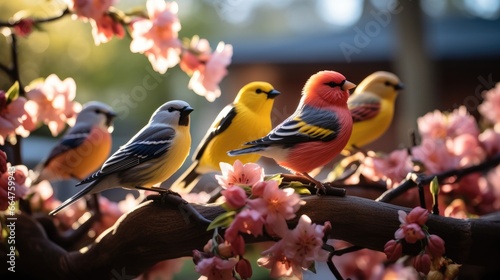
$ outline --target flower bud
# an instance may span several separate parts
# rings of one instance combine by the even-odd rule
[[[414,260],[413,265],[417,271],[421,272],[426,275],[429,273],[431,266],[431,260],[429,255],[427,254],[420,254],[416,256]]]
[[[402,245],[401,243],[396,241],[397,240],[391,240],[387,242],[384,247],[384,253],[386,254],[388,261],[393,262],[400,258],[402,255]]]
[[[243,258],[241,258],[238,262],[235,267],[236,272],[240,275],[241,279],[250,279],[252,275],[252,268],[250,263],[247,259]]]
[[[221,194],[225,197],[226,203],[227,206],[232,209],[239,209],[246,205],[247,196],[245,192],[241,187],[235,186],[221,191]]]
[[[431,234],[428,238],[427,248],[426,248],[428,253],[433,256],[438,257],[442,256],[444,254],[445,250],[444,240],[438,236],[433,234]]]
[[[416,223],[421,226],[425,225],[426,221],[427,221],[429,213],[428,210],[425,209],[418,206],[417,206],[407,215],[406,220],[407,223]]]

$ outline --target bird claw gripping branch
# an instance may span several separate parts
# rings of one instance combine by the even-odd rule
[[[209,224],[213,221],[207,219],[200,214],[194,207],[185,200],[177,193],[167,189],[156,187],[151,187],[147,188],[141,187],[137,187],[137,189],[140,189],[159,192],[155,195],[150,195],[146,197],[146,200],[151,200],[162,205],[168,205],[177,207],[181,213],[186,223],[189,224],[190,222],[190,216],[194,217],[195,221],[204,224]]]

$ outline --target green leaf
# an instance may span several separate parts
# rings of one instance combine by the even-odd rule
[[[234,218],[236,215],[236,211],[228,211],[230,212],[226,212],[216,217],[210,224],[207,229],[207,231],[215,228],[222,227],[227,227],[231,224],[234,219]]]
[[[287,187],[294,189],[294,192],[300,195],[311,195],[311,193],[307,187],[304,186],[307,186],[298,181],[291,181],[288,185]]]
[[[282,179],[281,174],[278,173],[273,175],[268,175],[264,177],[264,181],[268,181],[273,180],[277,181],[279,185],[281,185],[283,178]]]
[[[28,92],[33,89],[37,87],[39,85],[43,83],[45,79],[40,77],[40,78],[35,79],[33,80],[26,86],[25,87],[26,92]]]
[[[437,176],[435,176],[432,180],[430,184],[430,191],[433,196],[437,196],[435,195],[439,194],[440,188]]]
[[[6,99],[8,105],[10,103],[19,97],[19,83],[17,80],[8,90],[6,93]]]

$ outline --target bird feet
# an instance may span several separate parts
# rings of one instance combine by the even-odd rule
[[[136,189],[154,191],[158,192],[158,195],[150,195],[146,197],[146,200],[151,200],[157,203],[164,205],[169,205],[177,207],[181,213],[187,225],[190,223],[190,217],[193,216],[196,222],[209,225],[212,221],[207,219],[200,214],[194,207],[181,197],[181,195],[176,192],[172,191],[168,189],[157,187],[148,187],[136,186]]]
[[[340,188],[332,186],[330,183],[323,183],[315,179],[305,172],[297,174],[306,178],[315,185],[316,190],[318,191],[316,193],[319,197],[321,194],[328,195],[341,196],[345,196],[346,192],[345,188]]]

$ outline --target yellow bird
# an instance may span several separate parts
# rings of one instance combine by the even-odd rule
[[[194,154],[192,164],[171,186],[170,190],[181,193],[187,193],[191,191],[200,179],[203,174],[220,171],[219,162],[227,162],[232,164],[237,158],[243,163],[259,161],[260,156],[256,154],[250,154],[234,157],[227,155],[227,151],[234,149],[240,148],[247,142],[264,136],[272,129],[271,114],[274,98],[281,93],[274,89],[272,85],[266,82],[256,81],[247,84],[241,88],[232,104],[227,105],[218,115],[203,138]]]
[[[377,71],[368,76],[358,85],[348,101],[348,106],[353,119],[353,126],[352,133],[343,153],[345,155],[374,141],[383,135],[389,127],[393,119],[395,103],[399,90],[403,89],[403,85],[398,77],[393,73],[382,71]]]

